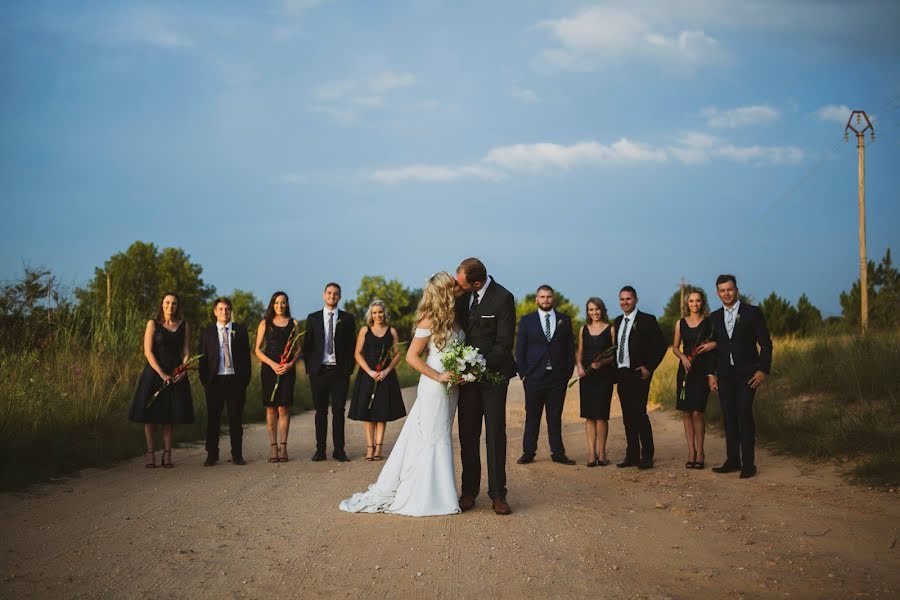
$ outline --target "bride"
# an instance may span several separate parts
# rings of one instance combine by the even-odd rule
[[[439,272],[428,280],[416,314],[416,329],[406,357],[408,364],[421,373],[417,391],[417,398],[405,422],[394,447],[377,480],[367,491],[357,493],[340,503],[340,509],[349,512],[381,512],[415,516],[446,515],[460,512],[456,491],[451,430],[456,410],[458,387],[454,386],[448,391],[451,374],[444,371],[441,362],[442,353],[464,335],[455,328],[454,297],[455,279],[446,272]],[[428,352],[426,361],[420,356],[426,348]]]

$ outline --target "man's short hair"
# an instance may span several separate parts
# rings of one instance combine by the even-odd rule
[[[549,285],[547,284],[543,284],[537,288],[536,293],[537,294],[538,294],[542,291],[547,291],[551,293],[551,294],[555,294],[555,293],[554,289]]]
[[[619,293],[625,292],[629,292],[631,294],[636,298],[637,298],[637,294],[635,288],[630,285],[626,285],[621,288]]]
[[[228,308],[233,310],[233,304],[230,298],[226,297],[219,297],[214,300],[213,305],[213,310],[221,303],[225,304]]]
[[[325,285],[323,292],[324,291],[326,290],[330,287],[334,287],[337,289],[338,293],[341,293],[341,287],[338,283],[334,282],[330,282]]]
[[[716,285],[717,287],[722,284],[729,282],[729,281],[733,283],[736,288],[737,284],[735,276],[731,274],[720,274],[716,280]]]
[[[457,272],[464,272],[466,279],[469,283],[474,283],[479,282],[484,283],[487,279],[487,271],[485,265],[478,259],[473,257],[465,259],[461,262],[457,269]]]

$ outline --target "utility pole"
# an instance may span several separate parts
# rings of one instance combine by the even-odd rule
[[[683,314],[684,306],[684,297],[685,279],[682,274],[680,281],[679,289],[680,291],[680,297],[679,312]]]
[[[861,317],[861,333],[865,334],[868,327],[868,296],[866,234],[865,193],[865,132],[870,130],[870,139],[873,143],[875,139],[874,127],[865,111],[853,110],[845,127],[844,135],[845,143],[849,138],[848,131],[853,131],[857,138],[858,158],[858,198],[859,220],[859,247],[860,269]],[[855,117],[856,126],[852,125]],[[863,119],[867,125],[862,126]]]

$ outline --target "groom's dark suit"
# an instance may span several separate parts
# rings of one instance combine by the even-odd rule
[[[524,383],[526,419],[523,440],[523,454],[532,457],[536,454],[541,416],[545,407],[549,442],[552,455],[557,458],[566,457],[561,432],[561,419],[566,391],[566,384],[574,369],[574,347],[571,318],[551,308],[555,316],[555,328],[549,341],[546,334],[551,329],[546,320],[542,324],[539,312],[527,314],[519,321],[515,353],[517,366]]]
[[[725,425],[727,461],[733,468],[742,468],[749,471],[755,467],[755,424],[752,407],[755,391],[747,382],[757,372],[770,373],[772,357],[772,343],[762,311],[757,307],[741,302],[737,309],[731,336],[728,336],[725,308],[719,308],[710,315],[717,344],[713,359],[709,361],[711,367],[710,374],[716,375],[718,380],[718,391]]]
[[[203,329],[199,338],[199,354],[203,355],[198,366],[200,380],[205,390],[208,420],[207,424],[206,449],[209,457],[218,460],[219,448],[220,422],[223,408],[227,406],[232,459],[242,459],[242,414],[246,397],[246,390],[251,378],[250,346],[247,329],[240,324],[230,323],[230,338],[229,345],[234,375],[219,374],[223,363],[220,359],[220,350],[223,346],[218,327],[215,323]]]
[[[504,382],[496,385],[480,383],[461,385],[459,395],[458,412],[462,470],[462,494],[476,498],[479,492],[481,478],[480,441],[483,420],[486,430],[486,442],[488,469],[488,494],[493,499],[506,497],[506,444],[505,409],[508,380],[517,374],[512,354],[515,337],[515,302],[511,293],[491,279],[474,311],[470,311],[473,292],[465,294],[456,301],[456,319],[466,334],[466,344],[476,347],[486,360],[487,368],[505,376]]]

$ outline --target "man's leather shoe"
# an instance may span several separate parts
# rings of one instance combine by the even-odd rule
[[[520,458],[517,460],[517,464],[528,464],[534,462],[534,455],[526,454],[522,454]]]
[[[757,469],[755,466],[751,466],[742,469],[739,477],[742,479],[746,479],[754,477],[757,473]]]
[[[493,500],[492,507],[496,514],[501,515],[508,515],[512,513],[511,509],[509,505],[504,497],[498,497]]]
[[[741,470],[741,466],[727,461],[718,467],[713,467],[712,471],[716,473],[725,474],[735,472]]]
[[[325,452],[321,450],[317,450],[311,458],[312,461],[322,461],[326,460],[326,456]]]
[[[246,461],[241,457],[233,457],[231,462],[235,465],[237,465],[241,466],[246,465]]]
[[[475,505],[475,498],[467,494],[463,494],[459,497],[458,501],[461,511],[467,511],[472,509]]]
[[[575,465],[576,461],[573,460],[564,454],[562,455],[555,455],[551,457],[552,461],[560,464],[569,465]]]
[[[208,454],[205,460],[204,461],[203,465],[208,467],[213,465],[217,462],[218,458],[218,457],[212,454]]]
[[[625,468],[635,466],[637,466],[637,463],[630,460],[630,459],[626,458],[621,462],[616,464],[617,469],[618,468]]]
[[[651,459],[645,459],[647,460],[643,460],[638,464],[638,468],[642,470],[652,469],[654,465],[653,460]]]
[[[333,456],[334,459],[339,461],[340,462],[349,462],[350,460],[348,456],[343,452],[339,452],[341,453],[334,453]]]

